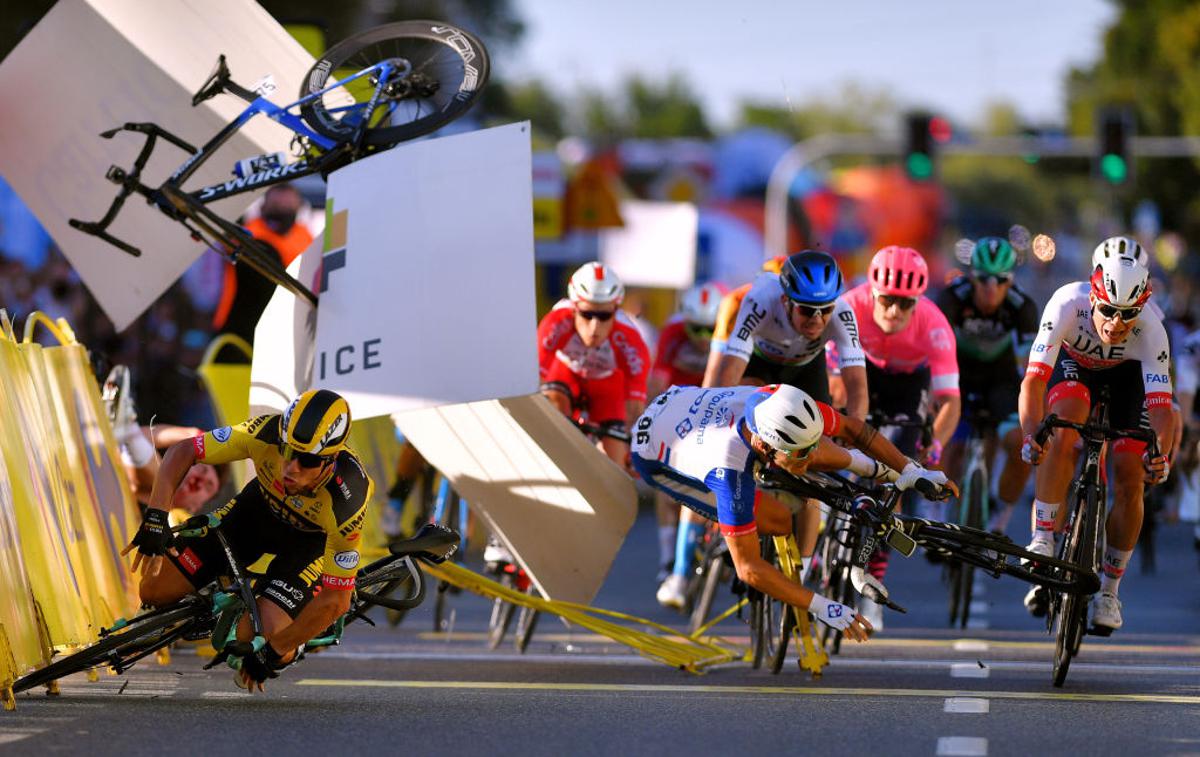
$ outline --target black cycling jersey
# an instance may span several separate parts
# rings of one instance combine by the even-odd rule
[[[1010,287],[1005,299],[995,313],[985,316],[974,304],[972,294],[973,284],[967,276],[960,276],[935,296],[935,301],[955,331],[961,386],[990,384],[994,382],[1017,383],[1019,379],[1016,357],[1018,353],[1025,358],[1038,330],[1039,309],[1034,300],[1014,283]]]

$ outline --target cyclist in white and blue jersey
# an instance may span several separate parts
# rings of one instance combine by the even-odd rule
[[[870,477],[895,479],[898,489],[907,490],[923,479],[938,487],[953,486],[940,471],[929,471],[902,454],[895,446],[863,421],[846,416],[789,384],[763,387],[740,386],[724,388],[672,387],[653,401],[635,424],[632,464],[646,482],[707,519],[718,521],[740,580],[781,601],[811,612],[817,619],[856,640],[865,640],[872,626],[850,608],[823,597],[790,580],[761,556],[757,534],[784,535],[792,531],[791,509],[755,486],[755,465],[776,465],[800,476],[811,466],[815,470],[847,470]],[[844,449],[823,436],[846,441],[856,449]]]

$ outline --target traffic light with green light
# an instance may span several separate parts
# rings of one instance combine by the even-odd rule
[[[952,128],[947,120],[927,113],[907,113],[905,121],[905,150],[903,158],[907,176],[916,181],[927,181],[933,177],[935,169],[936,145],[950,141],[952,137]]]
[[[1106,183],[1116,186],[1123,185],[1130,181],[1132,172],[1132,157],[1129,150],[1129,143],[1132,136],[1134,121],[1132,111],[1127,108],[1112,108],[1103,110],[1099,115],[1099,152],[1097,168],[1100,176]]]

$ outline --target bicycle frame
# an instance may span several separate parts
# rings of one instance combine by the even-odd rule
[[[107,232],[129,196],[136,193],[190,231],[192,237],[226,253],[234,262],[243,262],[269,281],[316,305],[318,297],[303,284],[287,273],[275,254],[238,224],[225,220],[207,207],[208,203],[316,173],[326,174],[359,157],[365,148],[360,144],[370,117],[390,76],[400,70],[387,60],[370,66],[283,107],[233,82],[221,55],[215,72],[192,100],[194,105],[226,91],[250,103],[247,108],[199,149],[155,124],[130,122],[101,134],[106,139],[121,131],[135,131],[147,136],[130,172],[111,165],[105,177],[122,188],[102,218],[95,223],[69,219],[71,227],[98,237],[132,256],[141,256],[141,250]],[[293,144],[298,140],[302,153],[297,161],[188,192],[181,186],[251,119],[262,113],[294,133]],[[367,103],[329,109],[334,112],[361,108],[368,116],[359,121],[353,138],[341,143],[310,130],[301,117],[289,112],[347,84],[377,74],[375,89]],[[159,187],[153,188],[140,183],[140,176],[160,137],[191,154]]]

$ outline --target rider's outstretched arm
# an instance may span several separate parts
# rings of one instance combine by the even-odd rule
[[[890,440],[879,434],[876,429],[862,420],[842,415],[840,426],[835,437],[851,444],[874,459],[897,471],[901,471],[911,462]]]
[[[348,589],[335,589],[326,584],[321,592],[305,605],[293,622],[271,636],[269,642],[274,649],[280,653],[285,663],[290,661],[290,655],[303,643],[316,636],[349,610],[352,592]]]

